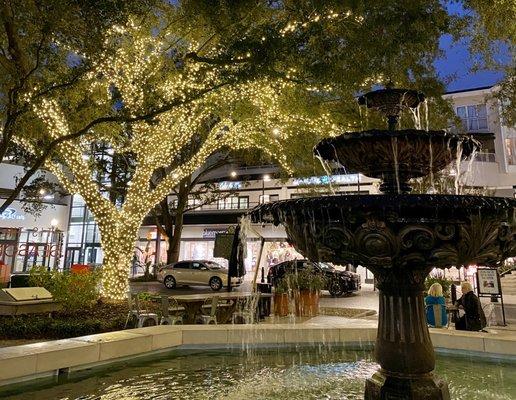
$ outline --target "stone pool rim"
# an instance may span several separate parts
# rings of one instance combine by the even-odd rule
[[[208,349],[212,350],[262,348],[294,348],[298,347],[331,346],[356,350],[372,350],[375,341],[377,328],[368,324],[362,326],[330,326],[303,324],[277,324],[273,325],[181,325],[169,326],[165,325],[111,332],[66,339],[0,348],[0,396],[16,387],[44,380],[57,382],[57,378],[71,376],[79,372],[95,371],[121,362],[159,357],[179,351]],[[443,329],[430,329],[431,340],[437,353],[453,356],[477,358],[516,363],[516,335],[510,331],[501,331],[488,333],[459,331]]]

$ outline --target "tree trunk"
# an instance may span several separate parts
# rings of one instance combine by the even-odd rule
[[[175,210],[170,209],[167,199],[164,199],[160,204],[164,228],[166,233],[169,238],[169,246],[167,250],[167,265],[179,261],[180,248],[182,232],[184,221],[184,215],[188,202],[188,196],[191,190],[191,177],[189,176],[180,182],[177,193],[177,204]]]
[[[121,300],[125,298],[129,288],[128,281],[132,258],[134,253],[135,243],[140,226],[140,224],[130,224],[123,221],[110,221],[102,222],[98,222],[101,235],[101,241],[103,253],[102,282],[102,293],[105,298],[112,300]]]
[[[175,216],[175,220],[173,234],[171,238],[169,243],[169,247],[167,251],[167,263],[173,263],[179,260],[180,247],[183,225],[184,215],[184,211],[180,211],[178,207],[178,209]]]

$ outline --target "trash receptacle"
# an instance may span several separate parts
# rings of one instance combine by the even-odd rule
[[[24,287],[30,287],[29,280],[29,274],[27,273],[20,273],[16,274],[12,274],[10,278],[10,286],[11,288]]]
[[[258,305],[258,310],[260,319],[263,319],[271,314],[271,297],[260,297]],[[257,283],[257,292],[269,294],[272,293],[272,285],[269,283]]]

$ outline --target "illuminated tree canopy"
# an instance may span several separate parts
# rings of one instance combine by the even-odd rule
[[[2,159],[12,145],[22,148],[33,161],[28,172],[32,173],[43,164],[54,173],[69,192],[81,195],[99,223],[104,255],[104,292],[108,297],[121,298],[127,289],[127,276],[135,239],[142,220],[180,181],[200,167],[212,153],[222,150],[259,149],[277,162],[288,172],[297,171],[300,151],[310,154],[313,145],[320,137],[368,126],[359,113],[355,100],[356,94],[374,85],[387,83],[420,88],[434,98],[431,125],[442,129],[451,115],[449,107],[440,97],[444,87],[437,77],[432,63],[439,54],[438,42],[442,34],[473,35],[472,24],[493,23],[493,16],[473,1],[466,6],[487,12],[474,21],[448,15],[442,2],[436,0],[396,1],[222,1],[184,0],[176,3],[157,1],[135,2],[103,2],[104,12],[86,14],[95,2],[41,1],[40,6],[23,8],[25,1],[3,8],[2,19],[13,27],[2,32],[3,50],[0,65],[6,73],[2,81],[3,125],[1,151]],[[90,156],[94,147],[100,145],[119,155],[130,155],[134,164],[123,201],[111,201],[98,182],[96,159]],[[165,168],[167,173],[159,182],[153,181],[156,171]],[[70,22],[65,24],[61,15],[49,18],[57,12],[70,17]],[[30,32],[30,40],[18,33],[22,28]],[[496,40],[512,40],[508,34]],[[402,123],[413,124],[407,117]],[[95,26],[90,36],[88,26]]]

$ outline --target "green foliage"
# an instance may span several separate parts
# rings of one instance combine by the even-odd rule
[[[284,294],[289,292],[290,286],[289,288],[289,284],[288,275],[287,277],[283,277],[283,278],[278,280],[275,286],[275,293],[278,294]]]
[[[96,271],[81,273],[62,272],[54,270],[49,271],[44,267],[34,267],[30,270],[29,283],[32,286],[39,286],[45,288],[51,292],[55,300],[61,303],[64,309],[71,310],[78,310],[92,307],[99,298],[100,294],[98,289],[100,280],[100,272]]]
[[[317,292],[323,289],[325,285],[325,278],[314,270],[309,268],[297,271],[289,272],[281,279],[285,281],[284,285],[290,289],[294,291],[306,290],[313,291]]]
[[[8,316],[0,316],[0,339],[58,339],[74,337],[123,329],[127,312],[126,306],[121,304],[100,304],[93,309],[72,311],[66,310],[54,313],[51,317],[47,314]]]
[[[439,283],[442,287],[443,289],[443,293],[445,297],[449,297],[450,295],[450,289],[453,282],[452,280],[448,279],[443,276],[438,275],[434,276],[431,275],[426,278],[425,283],[425,291],[428,291],[431,285],[435,283]]]

